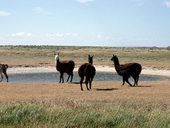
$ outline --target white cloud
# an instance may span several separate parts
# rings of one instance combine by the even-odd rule
[[[170,0],[165,0],[165,2],[164,3],[167,8],[170,8]]]
[[[38,14],[45,15],[49,15],[50,13],[44,9],[40,7],[36,7],[35,9],[34,7],[34,12]]]
[[[52,38],[56,38],[54,37],[60,38],[64,37],[64,34],[62,33],[47,33],[46,36]]]
[[[77,2],[82,3],[86,3],[96,1],[94,0],[77,0]]]
[[[47,33],[46,36],[50,38],[62,38],[71,37],[75,37],[79,35],[76,33]]]
[[[32,33],[23,32],[17,32],[19,33],[14,33],[13,32],[12,37],[28,37],[32,36]]]
[[[0,9],[0,16],[8,16],[12,14],[6,11],[1,11]]]

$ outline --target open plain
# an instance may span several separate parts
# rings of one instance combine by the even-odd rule
[[[170,81],[160,81],[144,82],[139,81],[139,87],[130,87],[126,84],[123,86],[121,85],[122,81],[115,82],[111,81],[103,82],[98,82],[94,81],[92,87],[92,91],[87,91],[85,86],[83,86],[84,91],[81,91],[79,84],[71,83],[66,83],[62,84],[56,83],[8,83],[4,82],[0,83],[0,126],[3,127],[78,127],[120,127],[124,128],[139,127],[148,127],[152,128],[159,127],[170,127]],[[54,53],[60,52],[61,59],[71,59],[75,60],[77,69],[83,62],[86,62],[88,54],[94,55],[94,65],[97,67],[114,67],[110,59],[114,53],[120,58],[120,63],[137,62],[142,64],[143,70],[152,69],[144,73],[155,75],[161,75],[161,71],[169,72],[170,68],[170,50],[163,48],[120,48],[86,47],[78,47],[32,46],[0,46],[0,63],[8,63],[10,74],[14,68],[39,68],[39,71],[44,68],[51,69],[51,67],[55,67],[54,60]],[[152,72],[152,70],[156,70],[157,72]],[[170,78],[169,74],[165,76]],[[15,70],[16,74],[19,70]]]

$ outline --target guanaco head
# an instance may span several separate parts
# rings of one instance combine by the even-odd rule
[[[88,55],[88,62],[92,64],[93,64],[93,59],[94,55],[92,56]]]

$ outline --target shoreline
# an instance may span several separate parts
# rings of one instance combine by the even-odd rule
[[[56,68],[54,67],[48,66],[50,67],[16,67],[8,68],[7,73],[10,74],[21,74],[36,73],[41,73],[56,72]],[[148,75],[154,75],[161,76],[170,77],[170,70],[162,70],[148,67],[144,67],[142,70],[141,74]],[[112,73],[116,73],[115,69],[116,68],[107,66],[103,66],[97,65],[99,66],[94,66],[96,67],[96,71],[99,72],[105,72]],[[78,67],[77,66],[74,70],[74,72],[77,72],[78,71]]]

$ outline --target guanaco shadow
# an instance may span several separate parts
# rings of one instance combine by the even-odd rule
[[[96,88],[96,91],[108,91],[119,90],[118,88]]]
[[[80,84],[80,82],[67,82],[70,84]],[[84,81],[83,83],[85,83]]]
[[[132,86],[135,87],[139,88],[137,87],[142,88],[145,87],[143,88],[148,88],[149,86],[149,88],[153,86],[147,85],[139,85],[137,86]]]
[[[99,91],[107,91],[120,90],[117,88],[97,88],[94,90]],[[80,84],[80,82],[69,82],[69,84]],[[83,83],[85,83],[84,81]]]

